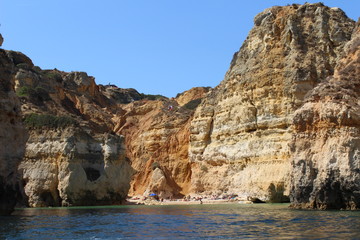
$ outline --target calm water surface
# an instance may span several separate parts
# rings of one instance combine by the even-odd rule
[[[288,205],[280,204],[261,204],[257,205],[229,204],[222,205],[162,206],[120,206],[116,207],[72,208],[24,209],[15,211],[12,217],[0,217],[0,239],[169,239],[173,240],[178,239],[360,239],[360,212],[340,211],[304,211],[288,209]]]

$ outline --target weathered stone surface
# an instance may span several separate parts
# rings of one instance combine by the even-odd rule
[[[23,157],[27,135],[26,131],[22,124],[20,108],[20,103],[14,91],[14,87],[12,81],[12,76],[13,66],[10,59],[7,56],[4,50],[0,49],[0,215],[6,215],[11,213],[16,203],[17,185],[16,176],[17,178],[17,166]]]
[[[118,104],[127,104],[132,102],[135,101],[143,99],[143,97],[139,92],[134,89],[125,89],[119,88],[116,86],[111,85],[107,85],[105,86],[101,86],[101,90],[104,95],[108,98],[113,100]]]
[[[122,138],[118,136],[110,134],[99,134],[89,133],[77,128],[68,127],[64,129],[52,129],[44,128],[32,130],[26,148],[26,156],[18,168],[22,173],[24,191],[27,202],[30,207],[61,206],[98,205],[121,204],[126,197],[129,188],[132,171],[130,164],[125,158],[125,151]]]
[[[251,196],[264,200],[279,199],[278,195],[289,195],[289,178],[291,169],[289,144],[292,134],[291,125],[294,111],[302,105],[305,94],[333,73],[335,65],[341,54],[345,43],[350,39],[354,24],[341,10],[328,8],[319,3],[269,8],[255,17],[255,25],[239,51],[235,54],[225,78],[203,101],[196,111],[190,130],[190,159],[193,163],[192,174],[193,191],[201,193],[233,193],[244,197]]]
[[[12,51],[6,51],[8,57],[12,62],[15,66],[22,64],[22,67],[25,67],[32,68],[34,65],[31,59],[24,54],[20,52]]]
[[[0,35],[0,46],[2,46],[4,40],[1,34]]]
[[[130,195],[145,195],[151,192],[155,193],[162,197],[179,196],[188,192],[191,174],[190,167],[188,160],[188,148],[189,126],[193,111],[178,106],[175,100],[160,100],[154,101],[142,100],[127,105],[123,107],[125,114],[120,116],[118,120],[118,126],[115,127],[115,131],[125,136],[127,156],[132,162],[132,167],[136,170],[129,194]],[[172,111],[167,107],[173,106]]]
[[[209,87],[195,87],[178,95],[175,99],[180,106],[183,106],[192,101],[200,100],[209,92],[211,88]]]
[[[0,151],[0,197],[1,209],[8,211],[14,205],[16,180],[15,173],[18,168],[23,204],[31,206],[54,206],[116,204],[122,202],[127,195],[146,195],[154,193],[163,198],[195,194],[237,195],[246,199],[266,200],[276,202],[288,201],[291,181],[291,194],[295,207],[331,208],[338,207],[352,209],[359,208],[359,118],[359,44],[358,29],[349,43],[355,24],[339,8],[328,8],[319,3],[269,8],[255,17],[254,26],[240,50],[235,54],[224,80],[215,89],[195,88],[178,95],[175,99],[141,94],[133,89],[121,89],[113,85],[96,85],[94,78],[83,72],[64,72],[57,70],[42,70],[23,54],[11,51],[0,51],[1,67],[0,104],[1,148],[10,142],[18,142],[21,147],[11,146]],[[29,138],[25,148],[26,130],[21,127],[19,104],[13,88],[21,101],[21,111],[29,133]],[[25,156],[19,167],[18,163],[25,150]],[[315,88],[304,102],[304,97]]]
[[[93,78],[82,72],[75,72],[67,73],[56,70],[42,70],[34,67],[28,68],[18,64],[14,69],[14,81],[17,93],[21,97],[23,114],[30,136],[26,145],[25,156],[19,167],[22,192],[22,204],[33,207],[118,204],[124,201],[130,187],[130,182],[133,171],[125,153],[123,137],[113,132],[114,124],[112,120],[115,113],[121,112],[121,107],[117,106],[114,99],[107,98],[96,84]]]
[[[360,203],[360,86],[360,28],[358,23],[351,40],[346,44],[343,58],[338,64],[334,76],[318,86],[310,92],[303,106],[295,112],[293,123],[295,128],[291,143],[292,161],[292,185],[291,190],[292,206],[299,208],[338,209],[360,209]]]

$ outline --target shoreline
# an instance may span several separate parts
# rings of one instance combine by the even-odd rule
[[[231,200],[226,199],[208,200],[210,199],[194,200],[180,200],[182,199],[176,200],[162,200],[164,201],[149,199],[145,200],[135,199],[129,199],[123,204],[126,205],[191,205],[220,204],[253,204],[253,202],[249,201],[245,201],[237,200],[229,199]]]

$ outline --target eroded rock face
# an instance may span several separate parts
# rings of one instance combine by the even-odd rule
[[[125,158],[125,151],[122,137],[111,134],[100,134],[88,133],[76,127],[68,127],[64,129],[49,129],[44,128],[31,130],[31,134],[26,147],[26,156],[18,168],[22,173],[25,198],[30,207],[60,206],[99,205],[121,204],[126,197],[130,185],[130,181],[132,174],[132,170],[129,163]]]
[[[195,87],[178,95],[175,100],[181,106],[183,106],[191,102],[198,101],[199,101],[199,104],[201,100],[205,95],[205,94],[209,92],[211,88],[209,87]]]
[[[345,45],[344,57],[338,64],[334,76],[322,83],[309,93],[304,105],[295,112],[294,120],[295,132],[291,140],[292,163],[292,181],[291,194],[293,207],[302,208],[333,209],[360,209],[360,203],[360,86],[360,28],[358,23],[351,40]]]
[[[193,111],[177,105],[176,100],[165,100],[149,101],[146,100],[135,102],[123,107],[126,113],[117,120],[118,124],[115,131],[125,136],[127,156],[132,162],[132,167],[136,170],[129,194],[130,195],[146,195],[149,193],[155,193],[162,197],[177,197],[188,192],[191,174],[190,165],[188,160],[189,126]],[[170,110],[169,106],[174,106]]]
[[[116,103],[125,104],[131,103],[131,102],[143,99],[143,97],[139,92],[134,89],[125,89],[119,88],[116,86],[111,85],[107,85],[105,86],[101,86],[102,93],[110,99],[114,100]]]
[[[117,124],[114,131],[125,136],[126,148],[127,156],[130,160],[136,172],[131,183],[130,196],[139,195],[147,196],[151,193],[156,193],[160,198],[181,197],[189,193],[190,189],[191,167],[188,158],[189,136],[189,129],[191,120],[195,109],[209,89],[198,87],[180,94],[175,98],[169,99],[165,98],[149,101],[150,100],[133,101],[126,105],[122,105],[123,114],[118,114],[114,120]]]
[[[191,194],[225,194],[277,202],[288,201],[291,181],[291,195],[295,207],[329,208],[338,207],[353,209],[359,208],[359,111],[359,35],[357,29],[348,45],[355,24],[339,8],[329,8],[319,4],[294,5],[285,7],[273,7],[257,15],[254,20],[255,25],[240,50],[235,54],[224,80],[215,89],[195,88],[178,95],[175,99],[159,98],[151,101],[133,89],[121,89],[113,85],[96,85],[94,78],[83,72],[64,72],[57,70],[42,70],[34,65],[28,57],[18,52],[0,50],[0,109],[0,143],[0,212],[8,211],[15,203],[16,173],[18,169],[23,204],[34,207],[53,206],[119,204],[128,195],[147,195],[154,192],[161,198],[176,197]],[[21,111],[27,131],[21,125],[18,96],[21,101]],[[29,137],[25,147],[26,134],[28,129]],[[19,166],[19,162],[25,151],[25,157]],[[312,90],[309,96],[304,102],[304,97]]]
[[[19,167],[22,193],[22,204],[31,207],[94,205],[121,204],[127,195],[133,170],[126,156],[123,137],[112,132],[115,124],[111,119],[118,113],[122,113],[121,107],[117,106],[116,99],[108,98],[99,86],[95,84],[94,78],[83,72],[75,72],[67,73],[56,70],[42,70],[30,64],[26,57],[19,53],[7,51],[14,64],[14,82],[16,91],[22,103],[23,120],[28,129],[30,135],[26,145],[25,156]]]
[[[99,86],[95,84],[94,78],[82,72],[74,72],[68,73],[57,70],[42,70],[34,66],[27,58],[16,52],[7,51],[12,58],[15,66],[14,73],[15,88],[22,101],[24,120],[30,132],[30,137],[27,143],[25,157],[19,169],[22,174],[23,204],[34,207],[45,206],[87,205],[102,204],[118,204],[126,197],[131,183],[130,195],[136,195],[156,192],[162,197],[180,196],[189,190],[191,172],[188,160],[189,126],[194,110],[207,90],[200,88],[196,91],[185,92],[186,98],[181,101],[185,103],[197,99],[188,106],[179,106],[176,99],[170,100],[166,98],[151,101],[144,99],[145,95],[139,93],[133,89],[121,89],[113,85]],[[117,143],[112,147],[119,147],[111,161],[104,155],[105,148],[109,148],[106,143],[109,136]],[[133,182],[131,178],[134,173]]]
[[[291,124],[294,111],[301,106],[306,93],[327,77],[333,74],[335,65],[341,54],[345,43],[350,39],[354,24],[341,10],[328,8],[319,3],[270,8],[257,15],[254,20],[255,25],[239,51],[235,54],[225,78],[203,101],[196,111],[191,127],[189,156],[193,166],[192,183],[193,191],[201,193],[231,193],[246,197],[250,196],[259,198],[263,200],[284,201],[289,193],[289,178],[291,169],[289,144],[292,136]]]
[[[11,213],[16,203],[17,190],[17,167],[24,154],[25,146],[27,135],[25,128],[23,126],[21,119],[20,103],[14,91],[14,87],[12,81],[12,76],[13,66],[11,61],[7,56],[4,50],[0,49],[0,215],[6,215]]]

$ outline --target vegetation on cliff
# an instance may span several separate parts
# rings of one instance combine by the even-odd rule
[[[359,209],[359,125],[359,29],[339,8],[329,8],[320,3],[269,8],[255,17],[254,26],[241,48],[236,52],[223,81],[215,88],[194,88],[170,99],[160,95],[142,94],[133,89],[122,89],[112,85],[97,85],[94,78],[83,72],[64,72],[57,70],[43,70],[35,66],[27,56],[18,52],[1,50],[0,121],[4,147],[9,141],[22,143],[19,151],[13,146],[0,150],[0,212],[10,205],[5,201],[14,201],[16,178],[22,179],[19,184],[24,205],[31,207],[109,204],[120,204],[129,195],[145,195],[155,193],[164,198],[181,197],[189,194],[235,196],[274,202],[288,201],[290,192],[294,206],[325,209],[332,208]]]
[[[64,128],[77,125],[77,121],[73,118],[69,116],[57,116],[49,114],[40,114],[33,113],[25,115],[24,120],[25,125],[30,128]]]

